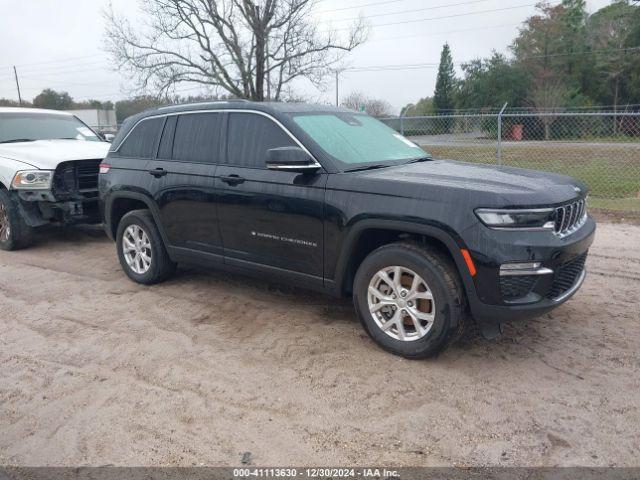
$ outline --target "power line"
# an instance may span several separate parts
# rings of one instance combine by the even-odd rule
[[[367,40],[367,43],[381,41],[396,40],[400,39],[415,38],[422,38],[455,33],[461,33],[474,31],[487,30],[501,28],[512,27],[521,25],[521,23],[517,23],[513,24],[508,24],[496,25],[473,28],[469,28],[445,31],[433,32],[426,34],[421,34],[401,36],[375,38]]]
[[[538,4],[535,3],[528,4],[484,10],[473,12],[468,12],[443,16],[418,19],[414,19],[410,20],[371,25],[372,28],[384,27],[389,26],[424,22],[425,21],[437,20],[462,17],[486,13],[490,13],[534,6]],[[349,30],[349,28],[340,28],[335,30]]]
[[[51,60],[39,62],[33,62],[20,64],[16,64],[17,67],[27,67],[33,65],[39,65],[64,62],[72,60],[78,60],[88,58],[92,58],[100,56],[96,54],[81,56],[71,57],[67,57],[55,60]],[[5,66],[0,66],[0,68],[9,68],[13,65],[3,65]]]
[[[410,70],[429,68],[434,68],[438,66],[440,62],[433,62],[431,63],[403,64],[389,65],[379,65],[359,67],[354,67],[341,69],[341,71],[350,72],[381,71]],[[569,56],[573,56],[597,53],[611,53],[617,51],[629,51],[640,50],[640,46],[633,47],[627,47],[615,49],[597,50],[592,50],[580,52],[575,52],[540,55],[534,55],[526,57],[521,57],[516,60],[520,61],[538,58]],[[456,65],[461,65],[470,62],[474,60],[468,60],[464,61],[452,62]]]
[[[367,7],[398,3],[402,2],[407,0],[385,0],[387,1],[376,2],[365,4],[347,7],[343,7],[339,8],[324,10],[316,13],[326,13],[339,11],[350,10]]]
[[[366,15],[362,17],[349,17],[345,18],[331,19],[334,21],[348,21],[357,20],[361,18],[366,19],[377,17],[391,16],[404,14],[421,12],[446,8],[467,5],[481,3],[485,3],[492,0],[473,0],[469,1],[445,5],[441,5],[423,8],[393,12]]]

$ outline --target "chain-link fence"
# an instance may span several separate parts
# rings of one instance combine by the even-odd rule
[[[530,113],[523,113],[438,115],[421,117],[401,117],[382,119],[385,123],[416,142],[435,157],[464,161],[500,164],[562,173],[582,180],[590,186],[590,203],[592,207],[640,212],[640,113]]]

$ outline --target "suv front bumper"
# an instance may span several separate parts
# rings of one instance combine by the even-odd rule
[[[589,217],[583,226],[572,235],[562,238],[556,237],[548,232],[497,232],[480,225],[481,230],[475,238],[484,250],[470,248],[477,268],[477,274],[473,279],[473,291],[468,296],[471,312],[479,327],[485,336],[492,337],[498,334],[503,323],[530,318],[542,315],[562,304],[574,295],[582,285],[586,276],[585,263],[589,248],[594,240],[596,226],[594,220]],[[535,262],[540,262],[540,270],[545,271],[538,275],[526,275],[500,276],[500,265],[511,262]]]

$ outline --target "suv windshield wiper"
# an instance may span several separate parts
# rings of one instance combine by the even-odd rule
[[[353,172],[371,170],[389,167],[393,165],[369,165],[367,166],[357,167],[345,170],[345,173],[349,172]]]
[[[26,142],[30,142],[35,141],[35,139],[31,139],[23,138],[25,139],[18,138],[20,139],[12,139],[8,140],[0,141],[0,143],[11,143]]]
[[[413,159],[405,163],[406,164],[421,163],[419,162],[432,161],[433,159],[433,158],[429,156],[423,156],[425,157],[421,157],[414,159]]]

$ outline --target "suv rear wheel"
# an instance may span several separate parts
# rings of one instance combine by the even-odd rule
[[[17,199],[12,197],[11,193],[3,189],[0,189],[0,249],[9,251],[24,248],[30,245],[33,239],[33,230],[25,222],[18,209]]]
[[[356,310],[364,327],[373,340],[391,352],[409,358],[425,358],[436,354],[459,336],[467,320],[464,294],[458,274],[451,260],[433,248],[405,242],[386,245],[372,252],[361,264],[356,274],[354,284],[354,302]]]
[[[119,260],[122,267],[126,274],[135,282],[148,285],[163,281],[175,272],[176,265],[169,257],[157,227],[151,214],[148,210],[136,210],[128,213],[122,218],[119,224],[116,236],[116,243]]]

